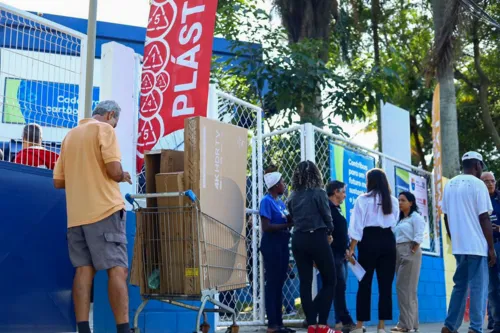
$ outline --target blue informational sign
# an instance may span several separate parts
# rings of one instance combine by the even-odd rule
[[[29,123],[37,123],[43,126],[54,127],[72,128],[76,126],[78,121],[79,93],[79,86],[74,84],[6,78],[3,119],[4,123],[24,124]],[[93,109],[98,102],[99,98],[99,87],[93,87]]]
[[[330,179],[343,182],[347,185],[346,190],[346,199],[342,207],[343,211],[346,215],[346,219],[350,221],[351,212],[358,196],[366,192],[366,175],[367,171],[375,167],[375,160],[373,157],[349,150],[341,146],[330,143]]]

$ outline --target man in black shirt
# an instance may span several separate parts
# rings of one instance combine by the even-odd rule
[[[355,325],[347,309],[346,300],[347,263],[345,256],[349,245],[348,230],[347,222],[341,211],[341,205],[344,201],[346,197],[346,186],[343,182],[337,181],[332,181],[326,186],[326,191],[329,197],[329,203],[334,226],[332,249],[334,256],[335,267],[337,280],[334,305],[336,324],[336,329],[342,328],[343,332],[348,332],[354,329]]]

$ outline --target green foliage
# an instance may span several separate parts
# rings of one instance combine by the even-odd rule
[[[232,40],[237,40],[241,31],[240,27],[241,23],[247,21],[247,16],[251,10],[256,8],[255,4],[252,4],[252,1],[244,0],[218,0],[217,15],[215,30],[215,36],[222,36],[227,39]]]
[[[305,39],[295,44],[290,44],[288,32],[280,28],[271,28],[269,15],[256,7],[254,1],[242,0],[219,0],[218,33],[234,40],[232,48],[237,57],[229,62],[214,62],[212,78],[217,81],[221,88],[245,100],[263,107],[270,129],[288,126],[298,122],[312,122],[320,126],[327,126],[337,133],[343,133],[342,128],[334,123],[333,116],[339,116],[344,121],[354,121],[373,117],[379,100],[391,103],[409,111],[412,136],[412,162],[416,165],[432,167],[432,144],[431,116],[433,88],[425,82],[424,72],[434,40],[434,30],[431,7],[428,0],[415,1],[387,0],[381,2],[379,26],[380,65],[375,67],[370,4],[361,0],[340,1],[339,15],[329,39],[329,54],[326,62],[318,59],[319,50],[323,47],[322,41]],[[470,34],[460,34],[462,51],[457,57],[457,68],[467,80],[457,79],[457,103],[460,147],[461,153],[471,149],[481,151],[487,159],[491,169],[500,171],[500,162],[498,152],[483,125],[477,87],[478,79],[472,56]],[[481,45],[481,64],[490,81],[488,104],[496,127],[500,128],[500,33],[483,24],[480,31]],[[500,22],[500,3],[487,0],[476,1]],[[319,123],[309,111],[318,106],[324,107],[323,118]],[[262,45],[262,49],[235,41],[238,34],[245,40]],[[319,91],[322,97],[320,101],[316,98]]]

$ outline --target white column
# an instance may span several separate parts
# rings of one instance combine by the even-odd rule
[[[136,147],[135,140],[138,114],[137,79],[137,65],[134,50],[130,48],[115,42],[111,42],[102,45],[101,74],[100,101],[109,100],[114,100],[121,106],[121,112],[120,117],[116,132],[119,143],[122,156],[122,164],[124,171],[128,171],[132,175],[133,184],[123,183],[120,184],[120,189],[123,196],[128,193],[135,193],[136,185]],[[127,202],[127,211],[132,208]]]
[[[381,102],[382,147],[383,153],[409,165],[411,165],[411,153],[410,130],[410,119],[409,112],[389,103],[384,104]],[[382,166],[383,167],[387,175],[389,183],[394,193],[395,193],[395,163],[384,158]]]
[[[218,120],[218,102],[217,89],[217,85],[215,84],[210,84],[209,86],[208,103],[207,118],[211,119]]]
[[[314,126],[310,123],[306,123],[303,128],[304,130],[304,140],[305,156],[305,160],[312,161],[310,162],[316,163],[315,154],[315,135]],[[313,272],[312,295],[314,300],[318,292],[318,283],[317,276],[319,272],[316,268],[313,268]]]

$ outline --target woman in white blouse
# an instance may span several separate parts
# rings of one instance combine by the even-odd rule
[[[356,329],[350,333],[363,333],[363,322],[370,321],[371,308],[372,280],[376,271],[379,291],[379,303],[378,308],[379,316],[378,333],[385,333],[385,320],[392,320],[392,283],[394,279],[396,259],[396,246],[395,237],[392,231],[399,217],[398,200],[391,195],[391,191],[384,171],[380,169],[373,169],[367,172],[367,193],[359,196],[355,203],[351,218],[349,229],[349,235],[351,239],[350,248],[346,258],[352,263],[356,244],[358,248],[358,262],[365,269],[366,273],[359,284],[356,306],[357,320]]]
[[[417,290],[421,268],[422,256],[422,252],[420,246],[423,240],[425,225],[425,220],[418,212],[418,210],[415,196],[409,192],[402,192],[399,196],[399,203],[400,213],[399,220],[394,230],[397,246],[396,277],[396,285],[400,314],[398,324],[392,331],[395,332],[407,332],[418,329],[418,307]]]

